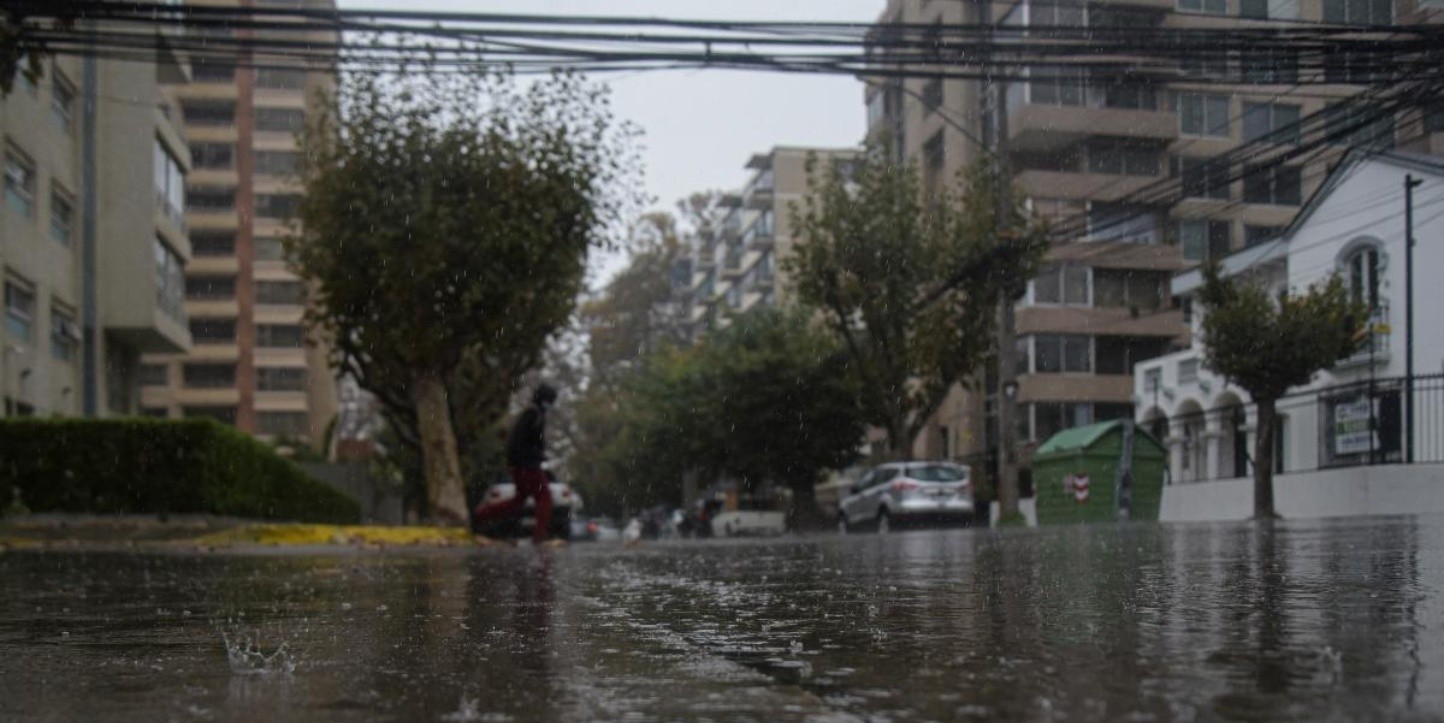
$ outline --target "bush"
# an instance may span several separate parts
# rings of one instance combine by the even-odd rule
[[[342,523],[357,521],[360,507],[346,495],[313,478],[257,440],[237,430],[209,420],[178,421],[142,419],[86,420],[22,420],[0,420],[0,510],[10,507],[15,492],[29,511],[110,514],[169,514],[202,513],[250,518]]]

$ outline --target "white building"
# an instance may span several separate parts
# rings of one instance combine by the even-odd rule
[[[1301,291],[1337,272],[1374,310],[1372,345],[1365,339],[1357,353],[1280,400],[1276,469],[1282,481],[1293,473],[1319,475],[1366,466],[1402,464],[1408,455],[1405,383],[1405,182],[1407,177],[1421,181],[1413,190],[1414,363],[1413,462],[1437,466],[1444,464],[1444,246],[1444,162],[1434,158],[1397,153],[1347,155],[1279,238],[1238,251],[1221,261],[1224,275],[1260,278],[1272,288]],[[1191,310],[1192,348],[1135,365],[1134,396],[1137,421],[1168,444],[1171,482],[1178,483],[1250,477],[1256,415],[1248,394],[1206,368],[1198,329],[1202,308],[1192,301],[1201,284],[1201,272],[1194,270],[1173,277],[1172,292]],[[1369,433],[1371,389],[1376,432]]]

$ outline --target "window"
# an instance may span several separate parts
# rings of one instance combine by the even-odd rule
[[[33,287],[15,280],[6,280],[4,285],[5,319],[6,329],[11,336],[23,340],[29,340],[36,313],[36,298]]]
[[[1205,158],[1177,157],[1174,164],[1175,173],[1181,180],[1181,189],[1186,197],[1228,200],[1230,197],[1229,162]]]
[[[253,240],[253,251],[254,259],[258,261],[272,261],[284,259],[284,247],[281,239],[273,237],[258,237]]]
[[[305,437],[308,432],[308,416],[306,412],[296,411],[260,411],[258,415],[258,432],[263,435],[277,437]]]
[[[1159,239],[1158,229],[1159,217],[1157,213],[1144,207],[1102,203],[1091,203],[1088,213],[1089,239],[1097,241],[1116,241],[1147,244],[1157,243]]]
[[[304,333],[300,325],[270,324],[260,324],[256,326],[257,334],[257,346],[269,348],[300,348],[304,346]]]
[[[257,388],[261,391],[304,391],[306,382],[306,372],[305,368],[283,367],[257,367]]]
[[[218,58],[199,57],[193,60],[192,69],[192,77],[195,82],[202,83],[230,83],[235,81],[235,66],[234,62]]]
[[[1091,337],[1084,335],[1041,334],[1033,336],[1034,356],[1034,373],[1088,372],[1092,371],[1092,360]]]
[[[50,236],[57,242],[67,247],[72,244],[74,231],[74,208],[67,194],[57,188],[52,188],[50,203]]]
[[[1132,375],[1136,364],[1162,355],[1168,351],[1168,340],[1160,338],[1152,337],[1099,336],[1095,338],[1096,361],[1096,370],[1097,374],[1120,375]],[[1097,416],[1100,421],[1105,417]],[[1099,411],[1095,406],[1095,413]]]
[[[307,73],[303,70],[280,68],[258,68],[256,78],[256,84],[258,88],[299,90],[305,87]]]
[[[1299,15],[1299,0],[1241,0],[1239,10],[1239,17],[1253,19],[1297,19]]]
[[[154,256],[156,272],[156,296],[158,308],[168,316],[176,320],[184,320],[183,302],[185,294],[185,280],[182,262],[178,256],[158,235],[153,242]]]
[[[188,363],[183,366],[183,383],[185,387],[194,388],[227,388],[235,386],[236,368],[235,364],[213,363]]]
[[[187,277],[185,282],[186,298],[193,300],[226,300],[235,298],[236,286],[236,277],[232,275],[192,275]]]
[[[1200,363],[1197,358],[1178,361],[1178,381],[1181,383],[1189,383],[1198,381]]]
[[[163,387],[169,385],[169,365],[162,363],[147,363],[140,366],[138,375],[140,385],[144,387]]]
[[[1106,108],[1144,110],[1154,110],[1158,108],[1157,91],[1154,84],[1130,80],[1104,84],[1090,88],[1090,95],[1096,99],[1096,104]]]
[[[81,336],[79,326],[75,323],[75,313],[59,308],[52,302],[50,345],[52,357],[58,361],[69,362],[74,360]]]
[[[299,109],[273,108],[257,108],[256,113],[256,131],[296,133],[303,127],[305,112]]]
[[[1105,308],[1135,308],[1145,310],[1156,310],[1164,307],[1166,295],[1165,290],[1168,283],[1168,275],[1142,270],[1108,269],[1095,269],[1093,274],[1094,290],[1094,306]]]
[[[68,136],[72,134],[73,126],[73,117],[76,93],[74,87],[60,75],[56,74],[52,83],[51,110],[52,118],[61,132]]]
[[[1365,25],[1389,25],[1393,23],[1392,4],[1393,0],[1324,0],[1323,15],[1324,22]]]
[[[1191,261],[1202,261],[1210,259],[1220,259],[1228,255],[1231,249],[1231,223],[1227,221],[1215,221],[1199,219],[1191,219],[1179,221],[1179,239],[1184,259]]]
[[[281,304],[294,305],[303,303],[304,297],[304,287],[300,281],[274,281],[265,280],[256,282],[256,302],[263,304]]]
[[[188,209],[195,212],[220,212],[229,211],[234,208],[235,188],[201,187],[193,187],[188,193]]]
[[[1045,71],[1033,71],[1034,79],[1028,83],[1029,102],[1033,104],[1061,106],[1082,106],[1086,98],[1086,78],[1082,70],[1071,71],[1063,69]]]
[[[1034,424],[1032,439],[1036,441],[1042,441],[1063,430],[1092,423],[1093,419],[1093,405],[1089,403],[1039,402],[1030,405]]]
[[[195,257],[228,257],[234,255],[235,249],[235,237],[233,233],[227,232],[196,232],[191,233],[192,252]]]
[[[1179,11],[1221,15],[1227,14],[1228,10],[1227,4],[1227,0],[1178,0],[1178,7]]]
[[[194,344],[231,344],[235,342],[236,336],[236,320],[232,318],[192,318],[189,323]]]
[[[1229,110],[1229,95],[1198,93],[1179,93],[1177,99],[1177,109],[1180,119],[1181,132],[1187,135],[1217,137],[1228,137],[1230,133]]]
[[[258,194],[256,198],[256,214],[260,217],[282,219],[292,218],[296,214],[300,199],[298,194]]]
[[[28,157],[14,149],[7,149],[5,156],[4,192],[6,205],[16,213],[28,218],[32,214],[36,184],[36,176],[34,164]]]
[[[154,183],[158,204],[171,218],[178,220],[182,219],[186,201],[185,172],[165,144],[158,138],[153,141],[153,165]]]
[[[1088,166],[1091,173],[1115,175],[1154,176],[1159,174],[1159,155],[1156,149],[1139,147],[1125,143],[1096,142],[1088,145]]]
[[[1247,51],[1241,55],[1241,72],[1244,79],[1255,83],[1272,84],[1293,84],[1298,82],[1299,62],[1298,55],[1290,50],[1277,49],[1279,50]]]
[[[228,425],[235,425],[237,416],[236,408],[232,406],[186,406],[181,409],[183,418],[192,419],[210,419]]]
[[[296,172],[298,157],[297,152],[285,151],[256,151],[255,156],[255,172],[259,174],[282,176],[289,176]]]
[[[1148,393],[1153,393],[1159,391],[1161,387],[1162,369],[1158,367],[1145,370],[1144,377],[1144,391]]]
[[[1251,247],[1265,242],[1281,236],[1286,227],[1278,226],[1270,226],[1244,225],[1244,243],[1245,247]]]
[[[1351,253],[1345,260],[1346,274],[1352,296],[1355,301],[1364,303],[1371,310],[1379,307],[1379,281],[1380,261],[1378,249],[1370,245]]]
[[[1033,294],[1034,303],[1046,304],[1089,305],[1089,267],[1070,264],[1043,265],[1038,276],[1034,281]]]
[[[1368,51],[1336,51],[1325,55],[1323,60],[1324,80],[1333,83],[1362,85],[1388,79],[1389,72],[1394,66],[1393,60]]]
[[[233,126],[235,122],[235,107],[233,102],[227,101],[197,101],[185,101],[182,106],[185,122],[190,125],[216,127]]]
[[[1195,53],[1191,53],[1180,61],[1180,69],[1186,77],[1190,78],[1210,80],[1221,80],[1229,77],[1229,59],[1225,52],[1212,52],[1200,51]]]
[[[1327,126],[1329,135],[1334,137],[1333,143],[1353,147],[1364,147],[1378,149],[1388,149],[1393,147],[1395,143],[1394,120],[1390,114],[1371,120],[1367,119],[1374,113],[1373,108],[1345,105],[1337,105],[1331,108]]]
[[[229,143],[220,143],[209,142],[205,143],[191,143],[190,148],[193,167],[208,169],[229,169],[234,167],[234,145]]]
[[[1244,200],[1248,202],[1281,205],[1299,205],[1301,201],[1301,175],[1299,166],[1246,165],[1244,169]]]
[[[944,87],[941,79],[937,78],[933,78],[928,80],[923,86],[921,94],[922,102],[925,112],[930,114],[935,112],[944,104]]]
[[[1034,27],[1082,27],[1086,24],[1084,5],[1080,2],[1069,2],[1065,0],[1035,0],[1027,5],[1027,25]]]
[[[1444,132],[1444,103],[1434,103],[1422,109],[1422,123],[1424,132],[1429,133],[1439,133]]]
[[[1275,103],[1256,103],[1244,102],[1243,107],[1243,133],[1245,141],[1252,141],[1267,137],[1270,142],[1277,144],[1298,144],[1300,140],[1298,124],[1300,117],[1300,107],[1296,105]]]

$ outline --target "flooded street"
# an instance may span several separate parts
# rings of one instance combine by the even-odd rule
[[[1251,526],[1100,526],[991,533],[961,530],[737,542],[660,542],[629,551],[613,545],[579,545],[553,554],[530,549],[361,552],[349,549],[168,554],[11,552],[0,555],[0,720],[431,720],[435,721],[710,720],[1439,720],[1444,715],[1444,519],[1396,518]]]

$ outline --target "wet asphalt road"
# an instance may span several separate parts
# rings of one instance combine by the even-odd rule
[[[669,720],[1081,720],[1114,721],[1307,720],[1442,720],[1444,704],[1444,518],[1394,518],[1275,525],[1124,526],[990,532],[962,530],[735,542],[655,543],[630,551],[614,545],[577,545],[554,554],[530,549],[369,553],[345,550],[227,552],[208,555],[26,552],[0,554],[0,720],[478,721]]]

